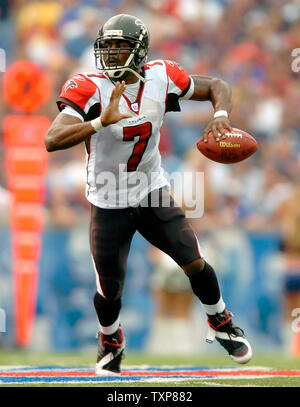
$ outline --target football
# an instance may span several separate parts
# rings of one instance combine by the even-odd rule
[[[225,139],[220,138],[219,142],[215,139],[212,132],[209,133],[207,142],[205,143],[202,137],[197,143],[197,147],[200,152],[205,156],[213,161],[225,164],[231,164],[243,161],[252,155],[257,151],[258,145],[255,139],[251,135],[244,131],[233,127],[233,132],[227,132]]]

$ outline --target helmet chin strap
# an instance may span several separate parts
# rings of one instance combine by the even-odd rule
[[[147,80],[136,71],[128,67],[125,68],[112,70],[104,70],[104,71],[110,78],[111,79],[117,79],[123,75],[125,71],[129,71],[130,72],[140,79],[144,83],[150,79]],[[116,76],[115,73],[121,71],[121,74]]]
[[[133,55],[131,54],[127,60],[125,64],[125,66],[116,67],[115,69],[107,69],[105,66],[104,62],[102,60],[101,66],[102,64],[102,68],[98,67],[96,62],[96,65],[97,69],[101,72],[103,72],[112,80],[116,80],[122,77],[125,71],[126,72],[127,71],[135,75],[139,79],[143,82],[145,83],[147,80],[143,77],[136,71],[128,66],[131,62]]]

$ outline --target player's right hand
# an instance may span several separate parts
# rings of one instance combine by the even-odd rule
[[[225,139],[226,137],[226,132],[233,132],[233,130],[231,126],[228,118],[224,116],[213,119],[209,122],[205,129],[203,133],[203,141],[206,142],[208,141],[208,135],[211,131],[216,141],[220,141],[220,138]]]
[[[132,117],[133,116],[129,113],[120,113],[119,108],[119,102],[122,95],[126,87],[125,81],[121,82],[117,81],[115,87],[112,92],[111,95],[109,103],[107,107],[101,116],[101,122],[103,126],[104,127],[117,122],[123,119]]]

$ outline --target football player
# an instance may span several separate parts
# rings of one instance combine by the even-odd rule
[[[137,230],[151,243],[169,255],[183,270],[190,282],[192,289],[207,313],[208,331],[207,341],[212,342],[215,338],[225,349],[233,360],[239,363],[245,363],[251,359],[252,353],[251,347],[242,330],[233,324],[231,313],[226,309],[214,269],[203,258],[197,239],[182,210],[174,201],[169,192],[169,184],[162,169],[159,149],[160,129],[166,112],[180,111],[179,100],[186,99],[201,101],[211,101],[215,111],[214,116],[205,129],[203,137],[206,142],[208,133],[212,131],[216,139],[225,138],[225,131],[232,131],[228,117],[232,103],[230,86],[222,80],[206,76],[190,75],[176,62],[161,59],[147,62],[149,36],[147,28],[141,20],[131,15],[121,14],[110,18],[102,27],[94,44],[96,67],[95,73],[81,73],[74,76],[65,83],[57,102],[60,112],[53,122],[45,138],[46,147],[49,152],[69,148],[81,142],[85,143],[87,154],[87,173],[86,196],[91,205],[90,240],[91,252],[96,275],[97,290],[94,297],[94,304],[99,322],[99,340],[96,371],[99,375],[118,374],[125,343],[120,321],[121,299],[125,276],[126,263],[132,238]]]

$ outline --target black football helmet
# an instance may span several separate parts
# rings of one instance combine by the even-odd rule
[[[94,44],[94,50],[97,70],[98,69],[104,72],[113,80],[121,80],[128,71],[132,72],[141,79],[144,80],[137,72],[140,67],[146,62],[148,52],[149,36],[147,28],[143,22],[138,18],[127,14],[119,14],[109,19],[101,28],[98,36]],[[130,48],[124,48],[110,49],[104,46],[106,41],[111,39],[129,41],[131,45]],[[114,63],[106,62],[105,64],[104,56],[109,54],[112,53],[117,56]],[[130,53],[124,65],[118,65],[119,61],[119,54]]]

